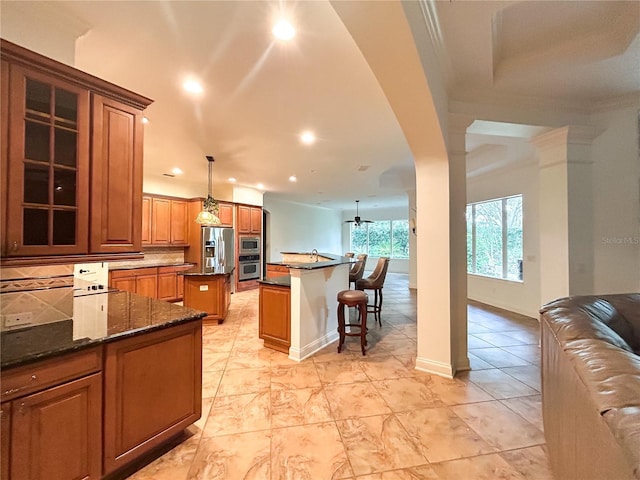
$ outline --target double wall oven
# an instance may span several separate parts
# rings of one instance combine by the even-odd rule
[[[238,260],[238,281],[256,280],[260,278],[260,260],[261,242],[259,236],[240,236],[238,241],[239,245]]]

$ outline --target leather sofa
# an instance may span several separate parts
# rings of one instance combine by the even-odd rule
[[[543,420],[548,452],[555,478],[583,480],[640,480],[640,293],[619,295],[579,296],[560,299],[543,306],[541,310],[542,388]]]

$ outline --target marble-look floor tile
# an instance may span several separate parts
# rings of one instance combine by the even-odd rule
[[[260,350],[254,350],[244,351],[238,350],[232,351],[227,363],[227,369],[265,368],[270,367],[271,359],[271,353],[269,349],[265,348],[261,348]]]
[[[500,400],[501,402],[513,411],[537,427],[541,431],[543,431],[542,402],[541,395],[532,395],[534,396],[518,397]]]
[[[224,370],[229,356],[229,352],[222,352],[211,350],[203,346],[202,365],[202,371],[209,371]]]
[[[334,418],[337,419],[385,414],[391,413],[391,410],[382,397],[378,392],[369,382],[341,385],[325,386],[324,390]]]
[[[207,372],[203,371],[202,390],[202,398],[211,398],[215,396],[217,392],[223,373],[223,371],[209,371]]]
[[[431,465],[440,480],[459,480],[463,479],[484,480],[525,480],[525,478],[512,466],[497,454],[490,454],[469,458],[465,458]]]
[[[511,346],[525,345],[524,344],[528,343],[512,336],[507,333],[490,332],[488,333],[478,333],[474,336],[496,347]]]
[[[315,364],[321,383],[331,385],[352,383],[368,381],[368,378],[360,366],[358,362],[351,359],[348,360],[325,362]]]
[[[486,402],[454,406],[450,409],[458,416],[489,444],[499,450],[507,450],[526,447],[545,443],[543,434],[539,429],[498,401]]]
[[[192,462],[196,455],[196,451],[200,441],[199,437],[194,436],[183,441],[157,459],[150,463],[127,478],[131,480],[187,480],[190,467]]]
[[[476,356],[471,353],[468,353],[468,357],[470,364],[472,370],[478,370],[491,369],[495,368],[494,366],[488,363]]]
[[[536,365],[526,365],[528,366],[511,367],[501,368],[502,371],[515,378],[541,393],[541,374],[540,367]]]
[[[303,388],[318,387],[322,385],[315,366],[311,361],[303,364],[298,364],[291,366],[281,366],[271,367],[270,373],[271,375],[271,388],[274,390],[292,389]]]
[[[369,379],[374,380],[396,379],[406,377],[411,377],[414,373],[411,369],[407,368],[401,361],[394,357],[389,355],[378,356],[359,361],[361,367],[364,371]]]
[[[471,353],[488,363],[498,368],[516,366],[529,365],[529,362],[521,358],[511,354],[500,348],[496,347],[492,348],[470,349],[470,353]]]
[[[271,455],[271,480],[295,479],[332,480],[349,479],[353,477],[353,473],[347,459],[346,453],[337,428],[334,422],[273,429],[272,432]],[[269,477],[263,477],[259,480],[265,480]]]
[[[203,437],[217,436],[261,430],[270,429],[270,391],[266,392],[233,396],[217,397],[214,402],[203,432]]]
[[[499,399],[523,396],[529,396],[539,394],[536,390],[524,384],[498,369],[490,369],[488,370],[482,370],[465,372],[462,376],[466,376],[475,384],[479,386],[495,398]]]
[[[428,407],[443,406],[444,404],[438,396],[429,388],[430,376],[417,376],[413,377],[372,382],[376,389],[389,406],[395,412],[402,412],[415,409],[419,409]]]
[[[431,463],[439,462],[494,452],[494,448],[487,443],[460,418],[447,407],[440,408],[430,408],[398,414],[399,420],[412,437],[418,444],[419,448]]]
[[[263,392],[270,390],[270,374],[269,369],[265,368],[256,369],[226,370],[223,375],[220,384],[217,395],[219,397],[224,396]]]
[[[439,480],[439,479],[431,466],[427,465],[424,466],[414,467],[406,469],[401,469],[361,476],[357,476],[357,480]]]
[[[483,390],[471,383],[455,379],[449,379],[433,375],[430,379],[428,386],[431,391],[443,402],[447,405],[455,405],[479,402],[493,400],[491,396]]]
[[[379,346],[383,348],[390,353],[395,355],[416,354],[417,352],[417,344],[416,340],[409,338],[405,336],[405,338],[400,340],[391,340],[387,341],[386,338],[378,343]]]
[[[270,431],[260,431],[203,439],[188,475],[188,480],[235,480],[239,479],[252,480],[262,480],[270,478]]]
[[[522,449],[499,453],[502,457],[528,480],[554,480],[548,457],[542,446],[535,446]]]
[[[346,449],[349,460],[356,476],[394,469],[411,467],[426,464],[427,460],[395,415],[396,414],[346,419],[336,421]]]
[[[309,388],[290,390],[276,390],[271,392],[271,428],[275,428],[326,422],[333,420],[329,406],[324,392],[321,388],[318,387],[314,388]]]
[[[322,363],[340,361],[345,361],[349,359],[356,358],[356,353],[348,350],[343,349],[340,354],[337,351],[338,342],[336,341],[324,347],[313,355],[311,358],[315,364]]]

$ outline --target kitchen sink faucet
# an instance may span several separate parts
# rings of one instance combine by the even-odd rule
[[[318,262],[318,253],[317,249],[313,249],[311,253],[312,258],[315,257],[315,260],[312,261],[317,262]]]

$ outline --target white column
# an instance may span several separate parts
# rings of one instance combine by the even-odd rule
[[[418,232],[417,225],[416,191],[414,189],[407,192],[408,194],[408,216],[410,224],[409,227],[409,268],[408,283],[410,289],[417,289],[417,259],[416,240]]]
[[[561,297],[593,293],[594,277],[593,186],[592,175],[591,142],[603,131],[592,127],[576,126],[566,126],[543,134],[533,139],[532,143],[537,147],[540,172],[540,219],[539,224],[540,246],[540,292],[542,304]]]

